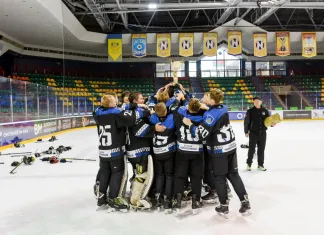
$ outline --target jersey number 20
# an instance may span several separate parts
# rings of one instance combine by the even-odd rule
[[[107,126],[99,126],[99,141],[102,147],[103,146],[111,146],[112,142],[112,138],[111,138],[112,136],[110,132],[108,131],[112,128],[111,127],[110,125],[105,125]]]

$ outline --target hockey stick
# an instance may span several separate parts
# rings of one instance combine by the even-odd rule
[[[23,157],[28,155],[32,155],[32,153],[27,153],[29,154],[24,154],[14,155],[10,157],[19,157],[23,156]]]
[[[0,153],[0,156],[10,155],[23,154],[32,154],[32,152],[20,152],[18,153],[8,153],[4,154]]]
[[[64,159],[71,160],[78,160],[91,161],[97,161],[94,159],[89,159],[75,158],[66,158]]]
[[[19,164],[11,171],[10,170],[10,174],[14,174],[17,172],[13,172],[23,163],[24,159],[24,157]]]
[[[0,162],[0,164],[4,164],[4,162]]]

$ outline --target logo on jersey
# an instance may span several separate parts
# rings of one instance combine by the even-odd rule
[[[206,119],[206,124],[210,125],[214,122],[214,118],[210,115],[208,115]]]
[[[265,112],[262,112],[262,115],[265,115]]]

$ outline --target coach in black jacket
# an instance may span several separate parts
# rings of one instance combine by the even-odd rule
[[[247,111],[244,122],[244,130],[246,137],[249,137],[249,147],[247,163],[247,170],[250,171],[256,146],[258,147],[257,153],[258,157],[258,170],[265,171],[264,164],[264,152],[266,144],[266,136],[267,138],[266,132],[267,128],[264,124],[264,120],[269,116],[269,112],[266,108],[262,107],[262,100],[258,97],[253,97],[254,107],[253,107]],[[271,126],[276,125],[273,122]]]

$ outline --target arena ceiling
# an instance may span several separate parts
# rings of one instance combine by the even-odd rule
[[[85,28],[90,31],[104,33],[125,33],[148,32],[198,32],[209,31],[225,23],[234,19],[239,22],[242,19],[269,32],[274,31],[286,30],[293,31],[323,31],[324,27],[324,4],[323,0],[154,0],[62,0]]]

